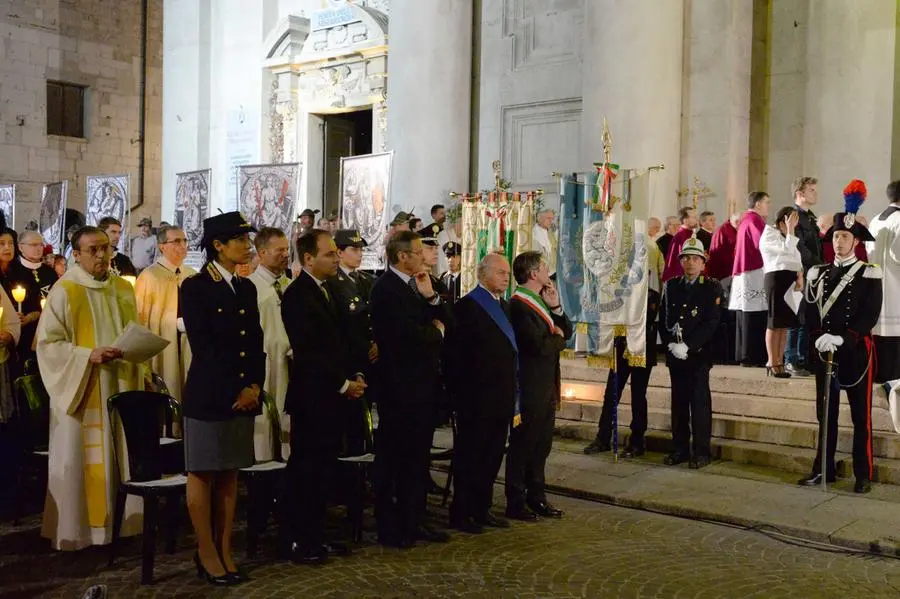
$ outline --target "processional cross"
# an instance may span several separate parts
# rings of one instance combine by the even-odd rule
[[[690,194],[693,209],[696,210],[698,207],[699,199],[712,194],[712,190],[707,186],[701,183],[700,178],[695,176],[693,182],[695,187],[691,188],[685,187],[680,189],[676,192],[679,199],[687,198]]]

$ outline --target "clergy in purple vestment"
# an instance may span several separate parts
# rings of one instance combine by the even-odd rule
[[[763,366],[766,362],[765,336],[768,306],[764,285],[763,259],[759,247],[759,241],[765,226],[771,199],[765,192],[755,191],[748,195],[747,204],[748,208],[741,221],[737,233],[729,306],[729,310],[735,311],[737,324],[736,337],[736,360],[745,366]]]

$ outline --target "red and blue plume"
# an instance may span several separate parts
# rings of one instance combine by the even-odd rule
[[[867,195],[867,189],[865,183],[859,179],[854,179],[843,190],[845,209],[846,213],[856,214],[866,199]]]

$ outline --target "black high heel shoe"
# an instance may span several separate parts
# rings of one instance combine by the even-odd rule
[[[772,376],[783,379],[792,378],[792,375],[788,372],[785,371],[784,364],[780,364],[776,365],[765,365],[766,371],[766,377]]]
[[[216,586],[231,586],[238,583],[226,570],[226,574],[219,576],[213,576],[206,570],[201,561],[199,556],[199,552],[195,552],[193,560],[197,570],[197,575],[199,579],[204,579],[209,584]]]

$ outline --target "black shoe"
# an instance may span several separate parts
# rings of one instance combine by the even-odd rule
[[[312,548],[303,548],[295,544],[292,549],[290,559],[294,564],[303,565],[321,565],[327,563],[327,552],[323,546]]]
[[[235,571],[230,571],[226,570],[227,576],[231,578],[234,582],[236,584],[247,582],[251,579],[249,577],[240,567]]]
[[[530,503],[529,508],[539,516],[549,518],[562,518],[563,514],[563,511],[545,502],[541,502],[539,503]]]
[[[607,442],[603,442],[597,439],[595,439],[592,443],[585,447],[583,451],[585,455],[593,455],[599,453],[607,452],[611,450],[611,445]]]
[[[195,552],[193,560],[197,570],[197,574],[198,578],[203,579],[209,584],[216,586],[232,586],[238,583],[226,572],[225,574],[218,576],[211,575],[204,567],[199,557],[199,553]]]
[[[798,481],[798,484],[805,486],[816,486],[822,484],[822,473],[811,473],[810,475]],[[834,476],[829,476],[826,483],[835,483],[836,477]]]
[[[476,522],[470,517],[464,517],[452,516],[450,519],[450,525],[453,529],[470,534],[481,534],[483,531],[483,527],[480,523]]]
[[[872,489],[871,481],[867,479],[857,479],[854,488],[854,492],[861,494],[869,493]]]
[[[675,453],[671,453],[663,458],[663,463],[666,465],[672,466],[680,464],[689,461],[689,456],[683,454]]]
[[[352,555],[352,550],[349,545],[341,543],[332,542],[324,544],[322,547],[326,554],[330,556],[344,557]]]
[[[789,363],[784,366],[784,371],[794,376],[803,377],[809,377],[813,375],[810,372],[801,366]]]
[[[491,512],[487,512],[480,517],[475,519],[475,523],[483,527],[504,528],[510,528],[510,521],[494,516]]]
[[[628,459],[636,458],[645,455],[645,447],[641,446],[634,447],[628,446],[621,454],[623,458]]]
[[[691,459],[688,466],[692,469],[699,469],[704,467],[710,464],[710,460],[709,456],[698,456]]]
[[[505,512],[506,518],[513,520],[532,522],[538,520],[538,515],[529,509],[524,507],[520,508],[512,508],[514,509],[507,508]]]
[[[437,530],[423,524],[416,529],[413,534],[413,538],[416,540],[420,540],[433,543],[447,543],[450,539],[449,534],[441,530]]]

